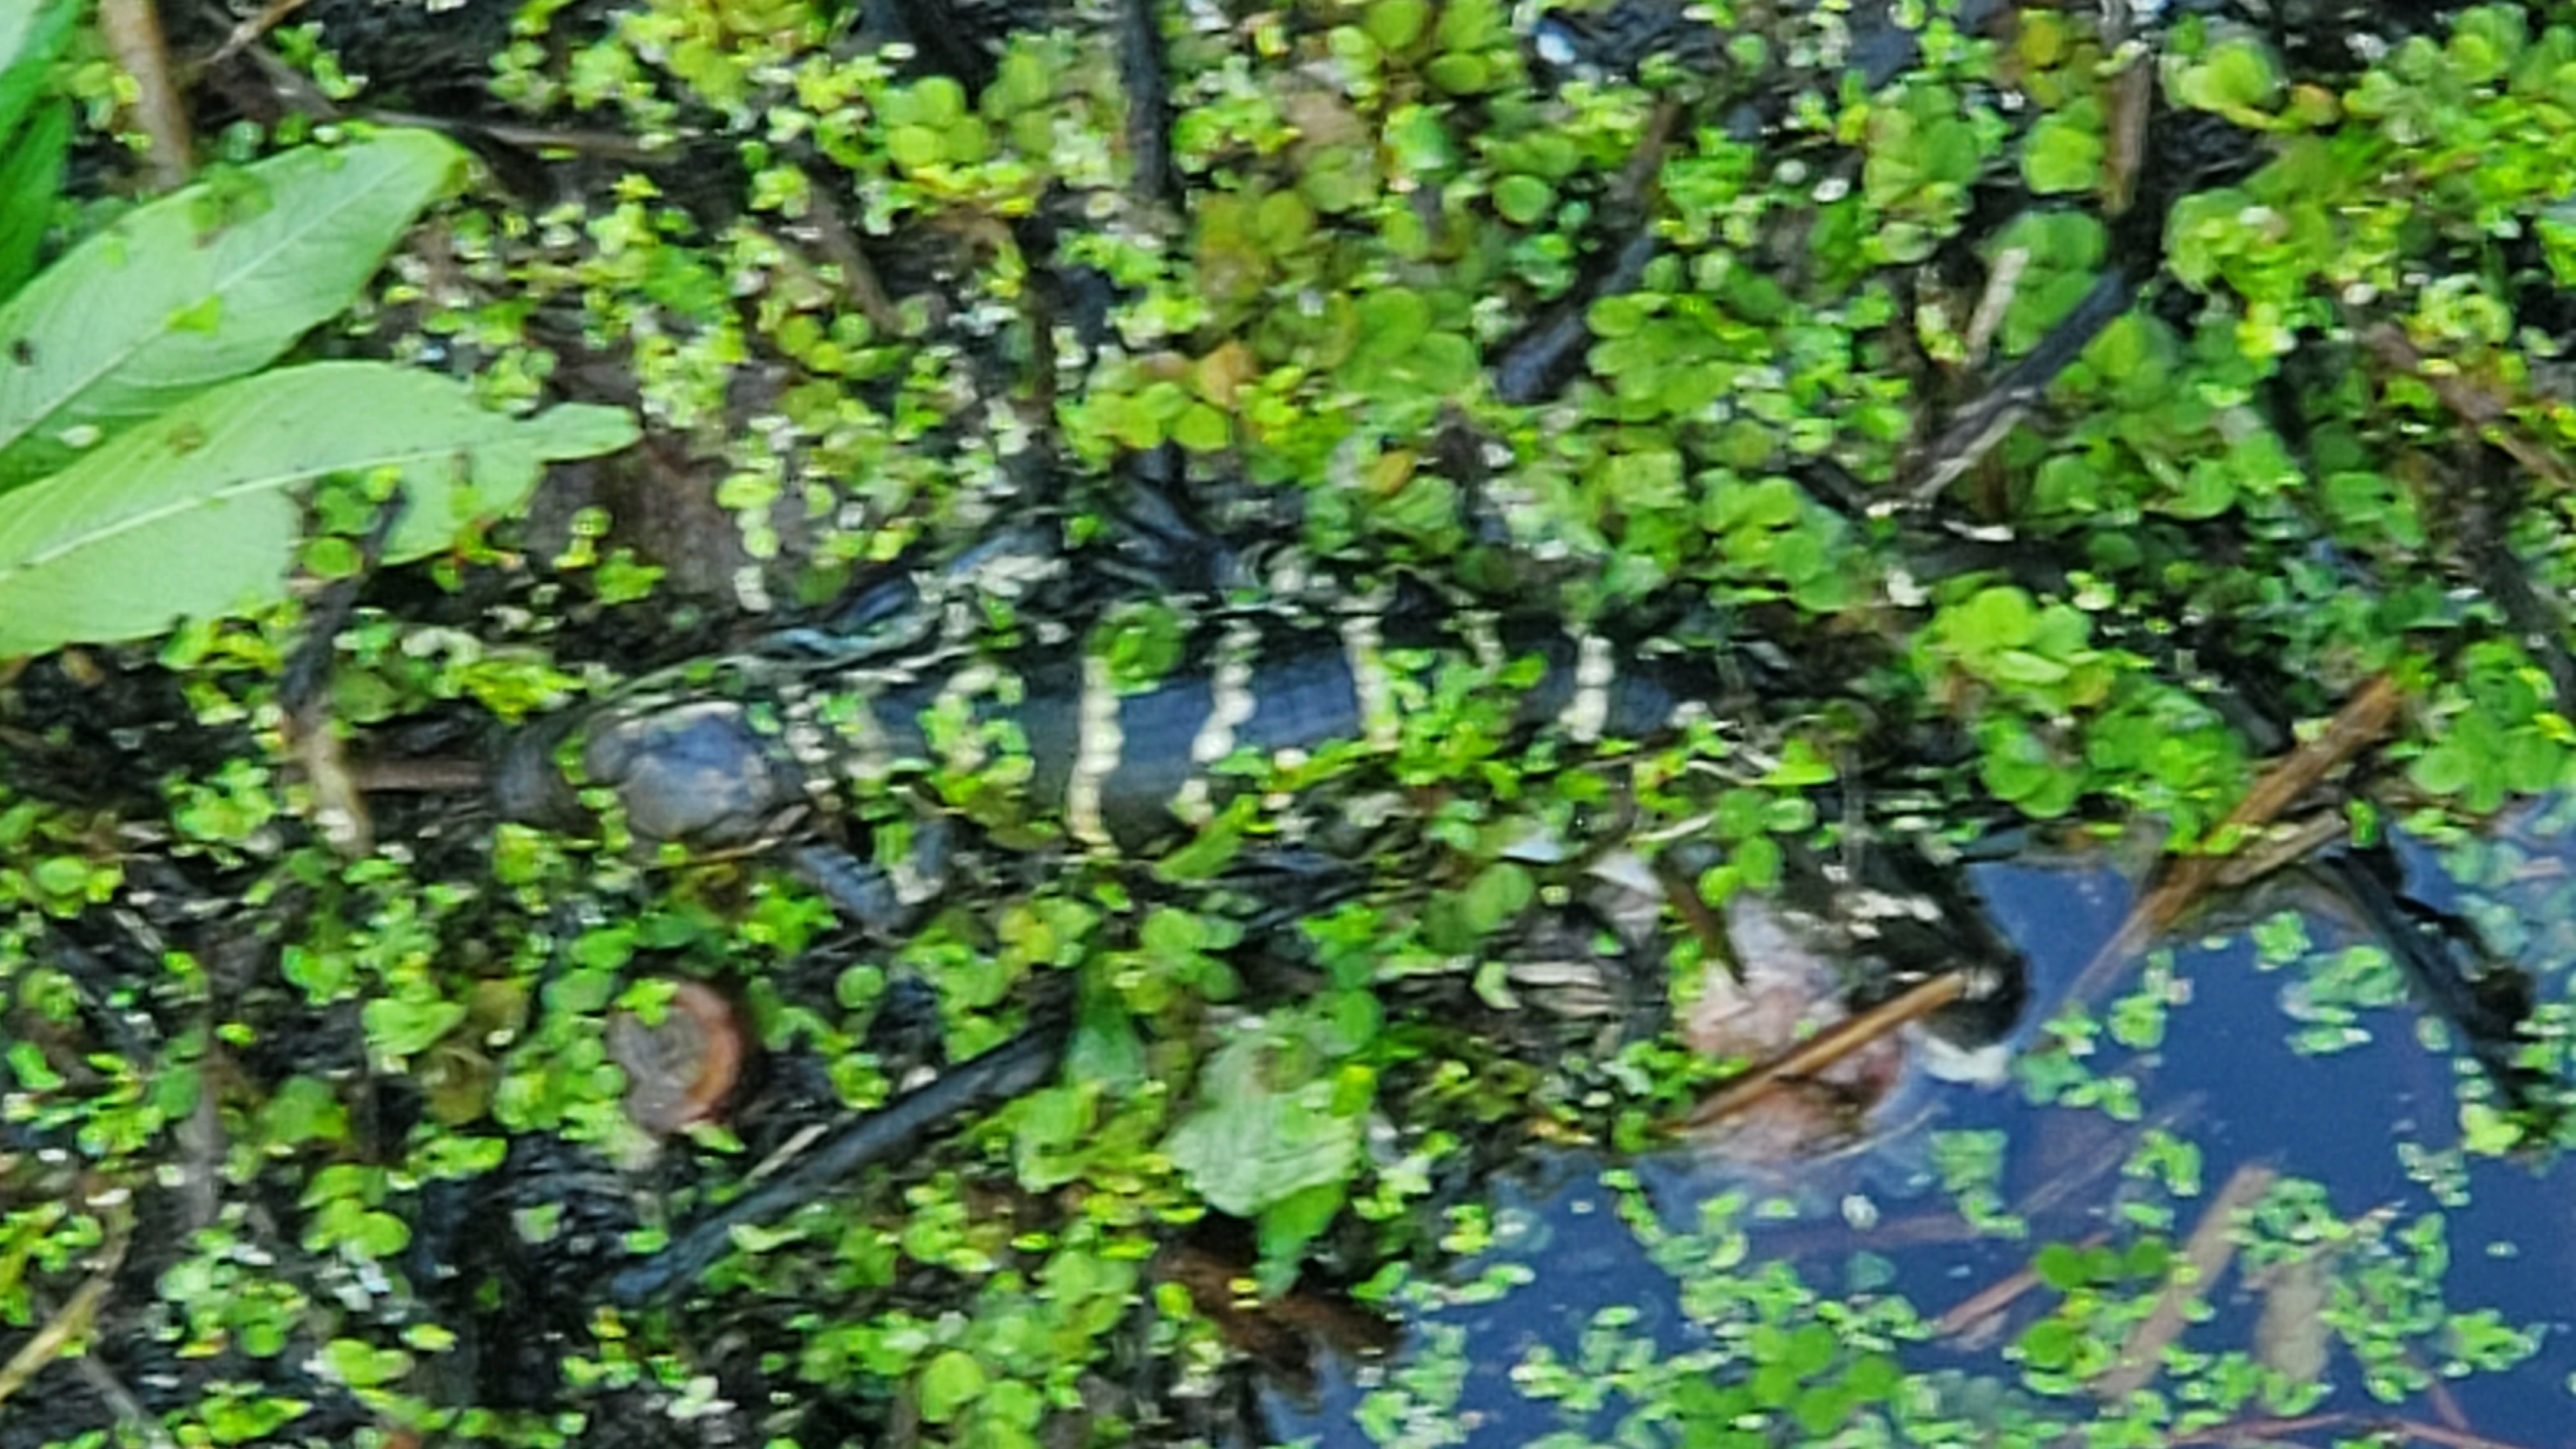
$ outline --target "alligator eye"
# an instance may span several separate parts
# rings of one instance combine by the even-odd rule
[[[729,1000],[712,988],[697,981],[680,981],[661,1023],[649,1025],[634,1012],[621,1011],[610,1020],[607,1035],[608,1054],[628,1076],[626,1107],[631,1120],[657,1136],[669,1136],[690,1125],[714,1118],[739,1081],[747,1048],[745,1033]]]

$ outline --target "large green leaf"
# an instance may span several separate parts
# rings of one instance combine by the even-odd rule
[[[212,615],[265,605],[284,597],[302,523],[303,490],[326,475],[396,470],[408,503],[386,552],[396,562],[446,548],[465,524],[516,509],[535,486],[547,461],[613,452],[637,436],[632,419],[616,409],[568,405],[526,420],[486,411],[454,379],[382,362],[331,362],[276,370],[208,390],[100,446],[64,472],[0,498],[0,657],[46,650],[68,643],[122,641],[162,633],[179,617]]]
[[[302,147],[138,208],[69,252],[0,306],[0,491],[52,473],[77,457],[79,447],[162,411],[189,395],[268,365],[307,330],[346,309],[417,214],[445,188],[463,152],[429,131],[387,131],[338,150]]]

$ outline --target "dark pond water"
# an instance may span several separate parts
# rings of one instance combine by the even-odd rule
[[[1930,1118],[1863,1158],[1809,1172],[1797,1219],[1744,1222],[1752,1247],[1742,1274],[1784,1260],[1822,1296],[1902,1297],[1929,1319],[2029,1265],[2037,1245],[2107,1232],[2124,1241],[2123,1204],[2163,1202],[2179,1242],[2232,1173],[2249,1164],[2320,1185],[2335,1216],[2382,1221],[2390,1238],[2434,1218],[2447,1223],[2440,1300],[2453,1313],[2487,1308],[2540,1337],[2528,1359],[2384,1403],[2370,1396],[2354,1349],[2335,1340],[2320,1375],[2330,1393],[2309,1412],[2356,1412],[2455,1428],[2510,1446],[2576,1446],[2576,1208],[2571,1170],[2461,1154],[2460,1064],[2427,1044],[2422,1014],[2409,1000],[2359,1008],[2335,1025],[2333,975],[2360,981],[2363,1000],[2398,997],[2393,975],[2354,928],[2315,908],[2254,912],[2264,923],[2169,943],[2173,1005],[2161,1041],[2137,1051],[2104,1039],[2086,1066],[2135,1080],[2140,1119],[2200,1148],[2199,1195],[2162,1197],[2118,1169],[2140,1127],[2073,1105],[2034,1106],[2020,1082],[1985,1088],[1926,1083],[1907,1106]],[[1316,1394],[1269,1404],[1277,1437],[1332,1446],[1396,1442],[1521,1444],[1575,1429],[1563,1442],[1613,1442],[1621,1400],[1585,1416],[1524,1395],[1513,1372],[1536,1352],[1576,1362],[1589,1324],[1605,1309],[1635,1314],[1627,1334],[1669,1354],[1707,1343],[1681,1310],[1676,1277],[1657,1268],[1621,1215],[1599,1160],[1567,1156],[1496,1189],[1496,1246],[1443,1278],[1445,1291],[1501,1273],[1519,1284],[1487,1303],[1450,1303],[1417,1313],[1404,1352],[1390,1365],[1334,1365]],[[2557,821],[2440,852],[2412,843],[2404,849],[2416,893],[2473,918],[2496,951],[2537,974],[2542,1002],[2566,1000],[2567,939],[2576,936],[2570,849]],[[2123,918],[2132,890],[2119,872],[2100,866],[2010,865],[1983,868],[1976,885],[2031,961],[2045,1014]],[[2003,1132],[2002,1200],[2027,1210],[2027,1240],[1969,1236],[1952,1199],[1932,1179],[1934,1133]],[[1916,1343],[1900,1351],[1908,1367],[2017,1385],[2021,1371],[2003,1349],[2059,1297],[2044,1287],[2018,1299],[1990,1344]],[[1687,1228],[1708,1198],[1744,1183],[1678,1154],[1627,1166],[1665,1224]],[[2211,1296],[2216,1315],[2185,1330],[2181,1343],[2197,1351],[2252,1347],[2271,1287],[2232,1267]],[[2418,1359],[2438,1362],[2448,1341],[2435,1329],[2404,1339]],[[2301,1049],[2309,1037],[2368,1037],[2322,1055]],[[2279,1441],[2323,1445],[2336,1435],[2319,1428]],[[2293,918],[2305,925],[2307,950],[2285,945]],[[2057,1399],[2055,1410],[2080,1420],[2084,1401]],[[2284,1299],[2275,1318],[2299,1317],[2298,1301]],[[2054,1182],[2053,1206],[2030,1197]]]

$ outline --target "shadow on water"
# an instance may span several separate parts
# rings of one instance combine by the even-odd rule
[[[1858,1302],[1897,1295],[1931,1321],[2031,1265],[2041,1244],[2123,1236],[2153,1192],[2123,1166],[2143,1127],[2160,1128],[2200,1149],[2198,1194],[2165,1198],[2179,1244],[2230,1176],[2249,1164],[2321,1186],[2325,1206],[2346,1223],[2378,1216],[2392,1241],[2438,1221],[2448,1259],[2426,1275],[2449,1313],[2485,1311],[2537,1335],[2537,1348],[2517,1364],[2378,1399],[2350,1341],[2333,1341],[2320,1376],[2329,1393],[2306,1411],[2450,1427],[2456,1443],[2576,1446],[2576,1251],[2569,1167],[2462,1154],[2462,1099],[2485,1095],[2467,1058],[2450,1052],[2358,928],[2313,905],[2167,944],[2120,989],[2159,979],[2169,1004],[2160,1038],[2136,1050],[2101,1036],[2082,1065],[2090,1078],[2134,1081],[2137,1121],[2078,1104],[2035,1105],[2023,1079],[1987,1088],[1921,1083],[1900,1108],[1901,1133],[1861,1157],[1802,1171],[1795,1218],[1740,1213],[1750,1249],[1739,1275],[1785,1261],[1816,1294]],[[1620,1173],[1590,1155],[1559,1153],[1494,1193],[1494,1246],[1444,1273],[1415,1310],[1405,1349],[1387,1365],[1332,1364],[1315,1394],[1267,1404],[1276,1438],[1334,1446],[1376,1443],[1529,1443],[1553,1432],[1610,1443],[1631,1399],[1579,1414],[1529,1396],[1514,1378],[1531,1361],[1581,1365],[1587,1326],[1606,1310],[1631,1318],[1625,1334],[1668,1354],[1710,1344],[1683,1308],[1678,1278],[1660,1268],[1618,1209]],[[2541,980],[2544,1002],[2565,997],[2566,938],[2576,935],[2576,831],[2533,841],[2404,848],[2412,893],[2476,920],[2491,943]],[[2028,955],[2040,1008],[2017,1031],[2016,1052],[2050,1040],[2039,1025],[2130,906],[2130,882],[2101,865],[2007,863],[1980,868],[1974,881],[1996,920]],[[1988,1380],[1987,1390],[2080,1423],[2091,1414],[2085,1399],[2031,1396],[2009,1348],[2060,1296],[2039,1286],[1973,1334],[1907,1344],[1898,1354],[1909,1371]],[[1973,1233],[1936,1175],[1930,1142],[1983,1131],[2005,1143],[1999,1201],[2028,1218],[2026,1239]],[[2181,1346],[2201,1353],[2239,1349],[2295,1364],[2298,1350],[2256,1346],[2275,1285],[2234,1262],[2215,1285],[2212,1316],[2183,1330]],[[1686,1232],[1711,1197],[1749,1185],[1679,1152],[1626,1167],[1661,1224]],[[2400,1356],[2436,1371],[2451,1343],[2418,1304],[2380,1314],[2411,1321]],[[2324,1445],[2360,1431],[2349,1421],[2268,1441]],[[1387,1407],[1429,1398],[1446,1408],[1407,1417]],[[2339,1316],[2332,1293],[2303,1309],[2315,1321]],[[1469,1284],[1517,1284],[1482,1303]],[[2263,1418],[2259,1400],[2234,1415]]]

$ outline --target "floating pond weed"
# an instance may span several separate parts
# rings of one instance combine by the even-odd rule
[[[439,526],[370,561],[347,494],[291,495],[292,548],[222,598],[158,599],[155,569],[97,570],[98,625],[13,635],[21,649],[178,630],[163,647],[52,651],[0,685],[0,1341],[35,1377],[0,1374],[0,1446],[107,1441],[1202,1443],[1272,1433],[1334,1444],[2117,1445],[2394,1433],[2449,1391],[2488,1442],[2540,1442],[2563,1417],[2563,1351],[2523,1290],[2565,1270],[2527,1168],[2565,1135],[2566,821],[2566,630],[2567,76],[2576,32],[2525,6],[2249,29],[2226,17],[1818,10],[1325,0],[1292,8],[897,6],[847,16],[790,0],[519,5],[456,115],[338,6],[240,43],[186,36],[225,108],[431,109],[476,149],[340,119],[237,126],[209,149],[246,163],[175,204],[118,201],[103,77],[0,19],[0,175],[68,151],[75,197],[1,205],[0,448],[0,503],[78,502],[140,455],[115,430],[166,423],[158,464],[218,457],[230,408],[277,438],[432,419],[413,456],[331,455],[402,480]],[[1720,1072],[1675,1029],[1729,955],[1728,913],[1773,909],[1808,874],[1838,882],[1845,916],[1910,928],[1993,905],[2033,963],[2028,1018],[1993,1030],[2015,1090],[1908,1083],[1902,1119],[1766,1184],[1671,1141]],[[946,884],[892,931],[759,852],[644,842],[614,787],[587,833],[497,825],[481,798],[385,781],[674,660],[788,656],[820,637],[854,656],[838,704],[744,710],[763,746],[853,767],[783,807],[776,831],[839,837],[868,870],[939,864]],[[5,405],[81,339],[9,325],[114,237],[218,249],[374,175],[381,244],[270,278],[299,296],[229,368],[133,409]],[[2114,990],[2057,1000],[2147,867],[2238,848],[2250,781],[2382,671],[2405,693],[2385,743],[2322,781],[2304,838],[2397,854],[2417,936],[2456,945],[2519,1031],[2476,1056],[2474,1009],[2434,1018],[2408,960],[2289,871],[2188,919]],[[1050,696],[1034,671],[936,702],[915,759],[858,761],[870,698],[935,687],[951,659],[1006,650],[1091,659],[1116,690],[1070,730],[1122,769],[1172,736],[1223,795],[1173,852],[1109,850],[1032,805]],[[1057,1024],[1069,1067],[753,1225],[646,1307],[602,1307],[599,1285],[786,1178],[841,1128]],[[748,1024],[746,1110],[657,1143],[636,1128],[611,1022],[664,1009],[682,979],[725,994]],[[1048,532],[1121,585],[915,596],[936,643],[877,655],[811,624],[846,586],[921,590],[997,522]],[[330,718],[374,776],[375,845],[344,860],[317,838],[278,686],[324,579],[363,584],[328,638]],[[1400,590],[1562,621],[1587,685],[1533,727],[1517,703],[1569,677],[1463,630],[1419,651],[1366,640]],[[1156,703],[1198,689],[1234,728],[1339,706],[1387,658],[1387,738],[1274,758]],[[1712,671],[1701,717],[1642,741],[1597,741],[1601,701],[1678,658]],[[248,338],[256,297],[172,297],[127,319],[152,348]],[[1331,642],[1307,673],[1215,669],[1223,623]],[[1930,901],[1871,873],[1916,844],[1975,901]],[[1864,1011],[1975,954],[1955,945],[1835,998]],[[2089,342],[2062,330],[2113,272],[2135,287]],[[1969,456],[1927,458],[1958,420],[1993,424]],[[1129,526],[1158,488],[1193,527]],[[507,524],[545,462],[580,460]]]

